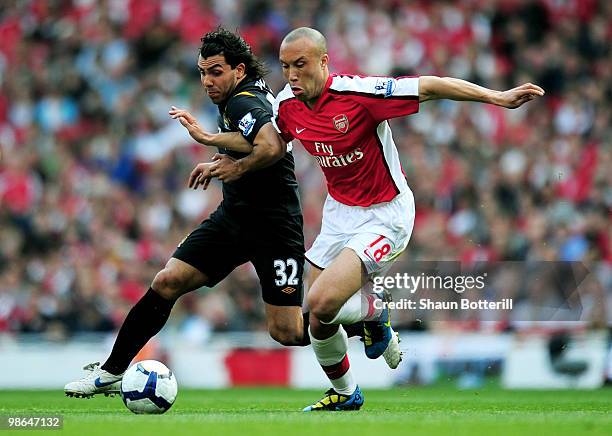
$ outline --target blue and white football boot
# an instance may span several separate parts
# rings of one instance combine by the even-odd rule
[[[342,411],[359,410],[364,403],[364,397],[358,385],[352,395],[346,395],[337,393],[333,388],[328,390],[322,398],[312,405],[308,406],[303,409],[304,412],[319,411]]]
[[[399,346],[400,339],[398,334],[391,328],[390,312],[386,304],[378,320],[372,321],[364,321],[364,336],[363,340],[365,348],[365,353],[368,358],[372,359],[376,359],[382,355],[388,366],[392,369],[396,369],[402,359],[402,353]],[[381,299],[386,302],[391,301],[390,294],[385,293]]]
[[[101,369],[99,361],[85,366],[83,369],[89,372],[85,377],[79,380],[65,384],[64,391],[66,396],[80,398],[90,398],[97,394],[103,394],[106,396],[113,396],[120,393],[121,380],[124,374],[118,375],[114,375],[102,369]]]

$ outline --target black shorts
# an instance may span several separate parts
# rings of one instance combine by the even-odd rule
[[[250,261],[254,266],[259,278],[264,302],[279,306],[301,306],[303,298],[304,246],[303,233],[303,219],[301,215],[276,216],[250,211],[232,211],[220,206],[209,218],[204,221],[180,243],[172,256],[183,261],[198,269],[207,276],[208,282],[204,285],[211,287],[217,284],[238,266]]]

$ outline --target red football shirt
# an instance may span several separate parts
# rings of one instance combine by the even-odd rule
[[[310,154],[314,156],[325,174],[329,194],[338,201],[346,205],[367,207],[379,203],[391,201],[394,197],[408,188],[387,119],[417,113],[419,108],[418,78],[412,77],[391,78],[387,77],[365,77],[331,74],[322,93],[312,110],[294,97],[289,84],[279,93],[273,106],[275,126],[285,141],[299,139]]]

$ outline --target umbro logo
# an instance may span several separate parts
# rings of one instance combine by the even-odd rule
[[[306,131],[306,128],[298,129],[296,126],[295,130],[297,134],[301,134],[305,129]]]
[[[290,294],[296,291],[296,289],[288,286],[288,287],[285,288],[280,291],[287,294]]]

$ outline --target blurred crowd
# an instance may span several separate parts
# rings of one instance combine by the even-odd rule
[[[217,181],[206,191],[189,191],[185,183],[192,167],[215,152],[193,143],[181,126],[167,115],[171,104],[191,110],[208,129],[216,129],[216,108],[203,94],[196,65],[200,36],[219,25],[239,30],[270,69],[267,81],[276,92],[284,85],[276,55],[283,36],[294,27],[314,26],[327,35],[332,71],[377,75],[437,75],[463,78],[494,89],[507,89],[529,81],[544,87],[547,96],[514,111],[477,103],[427,102],[417,115],[392,121],[395,142],[417,203],[416,224],[405,260],[516,261],[570,260],[584,262],[592,274],[580,291],[594,302],[592,323],[611,323],[612,312],[606,315],[606,299],[612,299],[612,150],[610,130],[612,91],[612,2],[601,0],[546,0],[376,1],[100,0],[11,0],[0,2],[0,332],[38,332],[58,341],[78,332],[110,332],[116,329],[172,253],[178,242],[217,206],[222,196]],[[217,286],[181,297],[169,324],[188,338],[199,341],[213,331],[265,330],[258,283],[252,267],[246,264]],[[297,145],[295,154],[304,210],[307,248],[318,232],[326,188],[318,165]],[[516,299],[529,299],[528,291],[516,287],[509,291]]]

